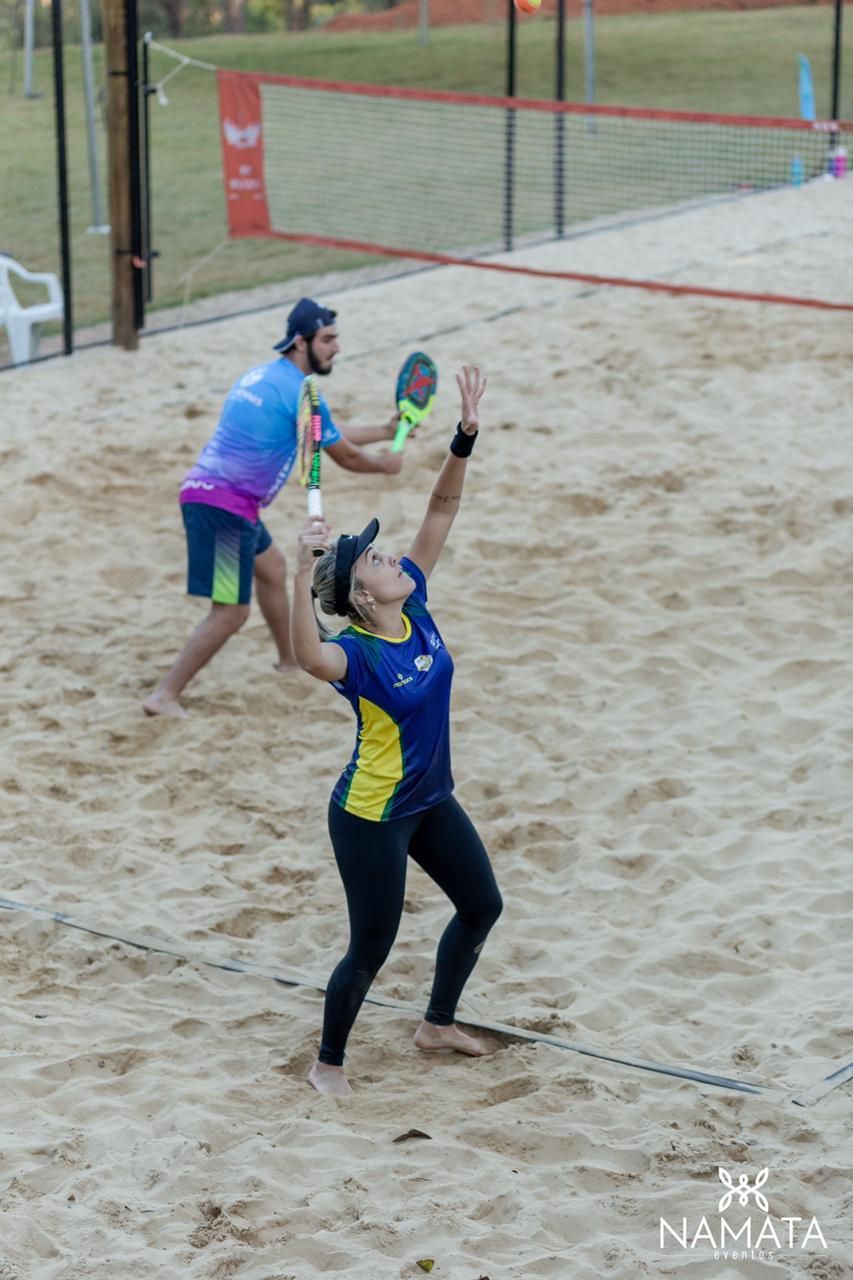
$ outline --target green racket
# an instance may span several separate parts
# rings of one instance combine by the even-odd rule
[[[437,369],[433,360],[423,352],[415,352],[406,359],[399,373],[396,388],[397,407],[400,417],[391,449],[396,452],[402,449],[411,430],[422,423],[432,410],[437,386]]]

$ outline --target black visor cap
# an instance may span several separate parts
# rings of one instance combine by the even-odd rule
[[[335,563],[335,611],[338,616],[347,617],[349,606],[350,585],[353,567],[358,559],[375,540],[380,528],[378,519],[373,518],[359,535],[341,535],[338,540]]]

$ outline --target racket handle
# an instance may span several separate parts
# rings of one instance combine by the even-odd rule
[[[309,517],[323,517],[321,492],[319,487],[309,487],[307,493],[307,513]],[[320,557],[324,552],[319,548],[314,548],[313,553],[314,557]]]
[[[398,452],[402,450],[408,435],[412,428],[412,423],[407,417],[403,416],[399,421],[391,448],[391,452]]]

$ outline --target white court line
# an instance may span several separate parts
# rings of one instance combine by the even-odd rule
[[[462,1014],[459,1020],[464,1024],[522,1040],[540,1043],[603,1061],[747,1094],[768,1096],[782,1102],[786,1096],[778,1087],[757,1082],[742,1080],[703,1071],[631,1057],[593,1048],[554,1036],[494,1021],[468,1018]],[[274,972],[252,963],[232,959],[212,960],[168,940],[144,935],[127,935],[114,932],[103,926],[90,925],[65,913],[31,905],[0,896],[0,910],[26,912],[47,917],[56,923],[145,950],[171,955],[223,970],[247,974],[275,981],[283,985],[307,987],[321,993],[325,991],[323,984],[312,976],[293,971]],[[366,1003],[419,1016],[421,1011],[414,1006],[402,1002],[367,996]]]
[[[814,1085],[793,1097],[791,1101],[796,1105],[806,1107],[813,1105],[835,1089],[853,1079],[853,1063],[849,1063],[823,1078]]]

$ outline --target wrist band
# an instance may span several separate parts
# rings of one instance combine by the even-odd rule
[[[473,449],[478,433],[469,434],[463,431],[461,421],[457,424],[456,433],[451,442],[450,446],[450,450],[456,457],[465,458],[469,457]]]

